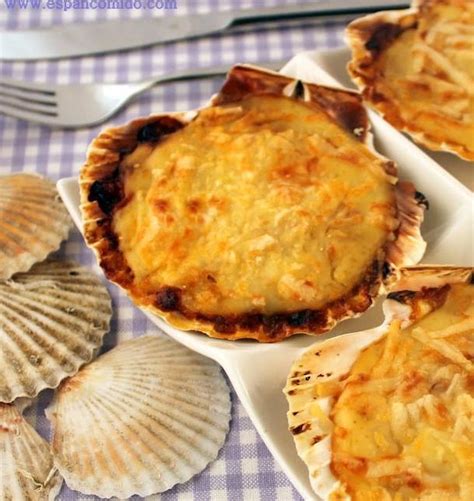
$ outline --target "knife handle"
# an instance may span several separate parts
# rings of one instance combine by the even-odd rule
[[[244,9],[240,11],[236,11],[232,13],[233,21],[233,25],[263,21],[269,21],[281,19],[315,16],[325,16],[347,14],[354,14],[382,10],[402,8],[406,8],[410,5],[408,1],[400,0],[324,0],[316,2],[306,3],[298,5],[297,4],[256,9]]]

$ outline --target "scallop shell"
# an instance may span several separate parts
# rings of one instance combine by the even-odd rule
[[[45,413],[52,423],[53,435],[52,448],[56,466],[71,489],[104,497],[128,498],[135,494],[143,496],[165,491],[177,483],[183,483],[205,468],[207,464],[215,459],[224,442],[229,425],[231,407],[228,388],[218,365],[162,336],[144,336],[121,344],[96,360],[60,386],[51,405]]]
[[[368,117],[359,94],[350,90],[317,85],[249,65],[237,65],[231,69],[222,88],[207,107],[192,113],[175,113],[138,118],[123,126],[106,129],[95,138],[89,147],[87,159],[81,170],[80,183],[83,232],[88,246],[92,248],[107,278],[124,289],[138,306],[148,310],[181,330],[202,332],[212,337],[231,340],[250,338],[263,342],[276,342],[296,334],[321,334],[333,328],[339,321],[357,316],[369,308],[377,296],[384,291],[385,278],[400,267],[417,263],[423,255],[426,245],[420,233],[420,228],[428,202],[411,182],[399,181],[395,164],[375,151]],[[317,308],[263,313],[258,305],[239,313],[210,315],[182,304],[181,289],[170,283],[155,283],[153,289],[141,287],[126,256],[116,244],[117,236],[114,232],[114,207],[124,200],[123,177],[117,168],[123,151],[133,151],[143,131],[160,130],[167,134],[188,125],[201,113],[218,106],[236,104],[250,97],[269,94],[309,103],[324,110],[325,114],[356,138],[381,160],[387,179],[395,187],[397,220],[384,248],[378,252],[371,267],[362,271],[358,285],[336,300],[328,301]]]
[[[91,360],[96,350],[101,346],[103,336],[107,332],[111,314],[111,302],[106,289],[96,276],[76,264],[69,262],[47,261],[33,266],[29,272],[16,274],[13,278],[0,282],[0,402],[10,402],[19,397],[35,397],[43,388],[56,388],[61,380],[76,373],[83,364]]]
[[[29,425],[15,406],[0,403],[0,500],[5,501],[42,501],[53,500],[59,492],[62,484],[62,480],[53,464],[53,459],[47,442]]]
[[[472,279],[473,267],[463,267],[447,265],[418,265],[404,268],[399,271],[398,275],[394,276],[395,280],[393,284],[389,285],[388,289],[392,292],[407,290],[416,291],[420,290],[424,287],[436,288],[441,287],[447,284],[468,282]]]
[[[60,200],[54,184],[50,181],[37,175],[29,174],[15,174],[0,177],[0,279],[6,279],[18,272],[27,271],[34,263],[43,261],[50,253],[58,249],[62,241],[66,239],[71,225],[71,220],[64,206]]]
[[[383,303],[385,318],[383,324],[373,329],[338,336],[312,345],[292,364],[284,391],[290,408],[287,414],[289,429],[293,436],[298,454],[308,468],[311,486],[318,496],[325,500],[333,497],[341,485],[330,469],[331,457],[331,432],[328,433],[327,421],[330,417],[334,402],[331,397],[315,397],[315,384],[331,381],[337,382],[349,371],[362,350],[378,340],[387,332],[388,325],[395,319],[401,320],[403,328],[415,320],[412,315],[413,311],[417,311],[416,302],[423,301],[423,291],[427,288],[441,288],[447,284],[472,282],[473,268],[437,265],[422,265],[402,269],[399,275],[399,283],[391,285],[393,291]],[[323,414],[313,412],[316,403]],[[337,492],[340,500],[351,499]]]
[[[467,161],[474,161],[473,151],[447,137],[435,136],[418,123],[404,117],[400,110],[404,104],[380,89],[385,77],[382,68],[377,68],[377,62],[381,60],[385,51],[401,33],[422,25],[430,16],[429,12],[436,4],[450,3],[431,0],[412,0],[410,8],[406,9],[375,12],[356,19],[346,27],[346,41],[352,52],[352,56],[347,68],[349,75],[367,101],[388,121],[397,129],[407,133],[418,143],[434,151],[444,151],[452,153]],[[430,82],[429,87],[433,93],[432,97],[440,109],[455,105],[447,100],[449,95],[464,94],[463,88],[459,85],[459,90],[448,92],[433,92],[434,83]],[[412,46],[407,48],[410,54],[414,54],[417,47],[428,41],[436,32],[435,27],[426,23]],[[463,21],[451,12],[443,21],[444,28],[450,27],[459,34],[463,33],[459,26]],[[463,2],[459,0],[450,2],[453,6],[457,4],[469,16],[470,0]],[[443,76],[438,85],[442,88],[451,82],[445,70],[438,72]],[[460,123],[466,123],[466,132],[472,125],[465,113],[464,117],[455,118]],[[427,110],[435,113],[431,120],[443,121],[446,116],[433,110]],[[446,59],[446,54],[436,52],[430,58]],[[458,78],[468,78],[472,87],[472,77],[467,73]],[[462,49],[458,40],[457,51],[469,53],[467,49]],[[469,27],[472,22],[466,21],[464,26]],[[460,69],[453,68],[453,72],[459,73]],[[399,85],[403,85],[403,79],[399,79]]]

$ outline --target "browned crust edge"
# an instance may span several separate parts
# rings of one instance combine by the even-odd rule
[[[460,144],[449,142],[441,142],[428,134],[423,130],[404,120],[399,111],[399,106],[382,93],[378,92],[376,83],[379,78],[376,68],[376,61],[391,43],[406,30],[415,28],[422,12],[433,4],[433,0],[413,0],[411,8],[397,11],[382,11],[359,18],[351,22],[346,28],[346,40],[352,52],[352,58],[348,64],[347,69],[352,79],[362,93],[364,99],[368,102],[389,122],[398,129],[409,134],[414,141],[434,151],[443,151],[455,154],[465,160],[474,161],[474,153],[468,151]]]
[[[400,224],[393,239],[367,271],[363,279],[350,293],[319,310],[302,310],[288,313],[269,315],[254,313],[230,316],[208,315],[186,310],[181,303],[179,289],[165,285],[153,295],[146,295],[133,284],[133,274],[119,248],[118,240],[112,229],[113,210],[124,201],[118,169],[122,156],[132,150],[141,139],[158,141],[161,137],[186,125],[200,112],[158,115],[137,119],[124,126],[105,130],[92,143],[80,175],[81,207],[84,224],[84,236],[88,245],[93,248],[107,277],[126,291],[136,303],[165,319],[172,325],[183,330],[199,330],[213,337],[234,340],[242,338],[251,338],[263,342],[275,342],[299,333],[317,334],[330,330],[339,320],[360,314],[370,306],[383,287],[383,282],[399,266],[417,261],[425,249],[419,231],[426,202],[421,202],[411,184],[405,188],[404,196],[412,199],[406,203],[414,210],[407,211],[411,219],[403,224],[405,211],[398,207]],[[249,95],[261,93],[283,95],[315,103],[326,110],[330,117],[361,141],[370,146],[369,122],[359,95],[354,92],[309,84],[250,66],[242,65],[232,68],[221,91],[211,102],[211,106],[238,101]],[[416,233],[418,245],[416,253],[402,242],[407,239],[407,228],[410,228],[410,240]],[[395,185],[397,171],[393,162],[384,159],[387,173]],[[399,252],[389,251],[394,244]]]

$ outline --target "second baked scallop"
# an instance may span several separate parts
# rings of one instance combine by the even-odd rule
[[[468,501],[472,499],[474,472],[472,460],[474,448],[473,420],[474,291],[472,268],[429,266],[405,269],[400,280],[384,304],[385,320],[383,325],[374,329],[339,336],[313,345],[294,362],[289,374],[285,391],[289,405],[288,422],[299,455],[308,467],[311,486],[322,499],[364,501],[370,499],[445,500]]]
[[[379,12],[355,20],[347,27],[347,38],[352,51],[352,59],[348,67],[351,76],[362,92],[365,99],[395,127],[410,134],[415,141],[433,150],[451,152],[466,160],[474,161],[474,5],[471,0],[414,0],[409,10]]]
[[[86,242],[94,249],[107,277],[125,289],[139,306],[149,309],[180,329],[197,331],[225,339],[253,338],[265,342],[277,341],[297,333],[321,333],[331,328],[340,320],[364,312],[381,289],[385,278],[398,266],[419,262],[425,247],[419,233],[425,201],[410,183],[398,182],[396,165],[373,151],[367,115],[359,96],[353,92],[303,83],[281,75],[247,66],[238,66],[232,69],[223,88],[208,106],[196,112],[149,116],[103,132],[91,144],[81,175],[81,204]]]

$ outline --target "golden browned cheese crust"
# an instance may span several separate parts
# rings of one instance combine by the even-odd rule
[[[402,329],[400,320],[393,320],[384,337],[361,352],[344,382],[344,388],[333,408],[332,469],[336,478],[342,482],[343,489],[354,501],[370,499],[438,499],[469,501],[474,487],[474,466],[472,462],[474,439],[472,424],[474,413],[474,286],[469,284],[445,285],[442,289],[425,290],[408,299],[411,306],[418,302],[423,303],[412,312],[412,325]],[[395,298],[404,302],[407,297]]]
[[[140,119],[124,127],[103,132],[94,142],[80,177],[86,241],[94,248],[108,277],[126,289],[139,305],[150,308],[179,328],[204,331],[212,336],[233,339],[248,337],[273,342],[299,332],[324,332],[340,319],[366,310],[381,287],[383,272],[390,273],[401,261],[420,258],[419,226],[425,201],[410,184],[396,184],[396,167],[363,144],[367,139],[368,121],[357,94],[299,83],[288,78],[246,67],[235,68],[212,105],[192,115],[178,114]],[[404,252],[403,235],[418,248]]]
[[[450,151],[467,160],[474,160],[474,2],[470,0],[426,0],[415,3],[412,9],[394,12],[382,12],[357,19],[347,27],[347,37],[352,50],[352,58],[348,68],[353,79],[362,91],[364,98],[398,129],[408,132],[418,142],[434,150]]]
[[[308,467],[310,482],[317,495],[328,501],[369,500],[470,500],[474,478],[472,458],[474,439],[472,432],[474,357],[474,294],[473,269],[469,267],[421,265],[399,270],[397,283],[391,285],[392,290],[384,304],[385,322],[377,328],[335,337],[312,345],[292,364],[284,391],[289,404],[288,421],[298,454]]]

